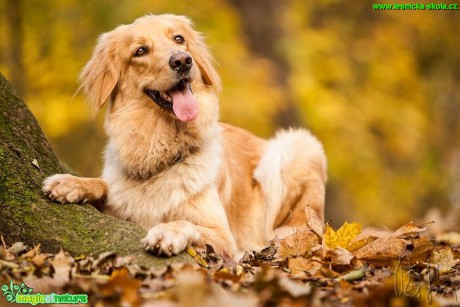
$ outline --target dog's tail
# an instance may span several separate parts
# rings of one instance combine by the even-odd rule
[[[308,185],[311,176],[314,174],[320,177],[322,182],[326,182],[326,160],[322,145],[309,131],[302,129],[290,129],[278,132],[274,138],[268,141],[264,152],[259,163],[254,172],[254,178],[260,183],[266,202],[266,230],[269,237],[273,229],[274,225],[279,212],[288,193],[300,193],[302,186]]]

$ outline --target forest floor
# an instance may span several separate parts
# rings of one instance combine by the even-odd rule
[[[22,302],[57,299],[62,301],[74,299],[92,306],[288,306],[460,306],[460,233],[448,232],[435,236],[429,232],[430,225],[417,226],[410,222],[393,232],[364,229],[357,223],[346,223],[336,231],[327,225],[320,227],[313,225],[282,240],[275,240],[265,249],[258,253],[248,251],[239,262],[217,255],[210,245],[201,253],[191,248],[187,250],[193,260],[189,263],[171,263],[165,266],[147,268],[131,263],[131,257],[120,257],[110,251],[95,257],[87,255],[72,256],[63,251],[56,254],[40,253],[40,245],[28,249],[21,242],[8,247],[4,242],[0,246],[0,281],[1,289],[0,306]],[[84,294],[83,296],[59,295],[58,294]]]

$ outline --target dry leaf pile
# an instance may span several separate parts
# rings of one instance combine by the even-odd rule
[[[246,252],[239,262],[217,255],[209,245],[205,251],[199,252],[191,248],[186,251],[194,258],[195,263],[172,263],[163,267],[145,268],[132,263],[130,257],[120,257],[110,252],[104,253],[95,258],[85,255],[73,257],[62,251],[55,255],[40,252],[40,245],[28,250],[21,242],[8,247],[4,244],[0,249],[0,285],[9,284],[11,279],[18,284],[23,283],[35,293],[86,293],[91,306],[295,306],[357,306],[380,305],[384,306],[439,305],[460,305],[460,250],[458,246],[437,238],[422,235],[426,228],[409,223],[393,232],[365,230],[357,223],[346,223],[336,231],[326,224],[322,229],[313,225],[282,240],[273,240],[271,245],[260,252]],[[0,296],[0,306],[5,301]]]

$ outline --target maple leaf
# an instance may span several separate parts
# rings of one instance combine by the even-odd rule
[[[356,222],[349,223],[346,221],[336,232],[327,224],[323,240],[325,245],[329,248],[334,249],[340,247],[347,249],[351,242],[355,237],[361,233],[362,225]]]

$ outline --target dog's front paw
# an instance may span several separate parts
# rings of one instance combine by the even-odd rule
[[[87,194],[85,189],[81,182],[80,178],[67,174],[56,174],[45,179],[42,189],[43,193],[52,200],[62,203],[72,203],[83,202],[87,201]]]
[[[173,222],[160,224],[154,227],[149,230],[147,236],[143,239],[141,241],[144,246],[145,250],[160,256],[160,255],[169,256],[175,255],[185,250],[188,245],[198,240],[199,234],[189,222],[182,221]]]

